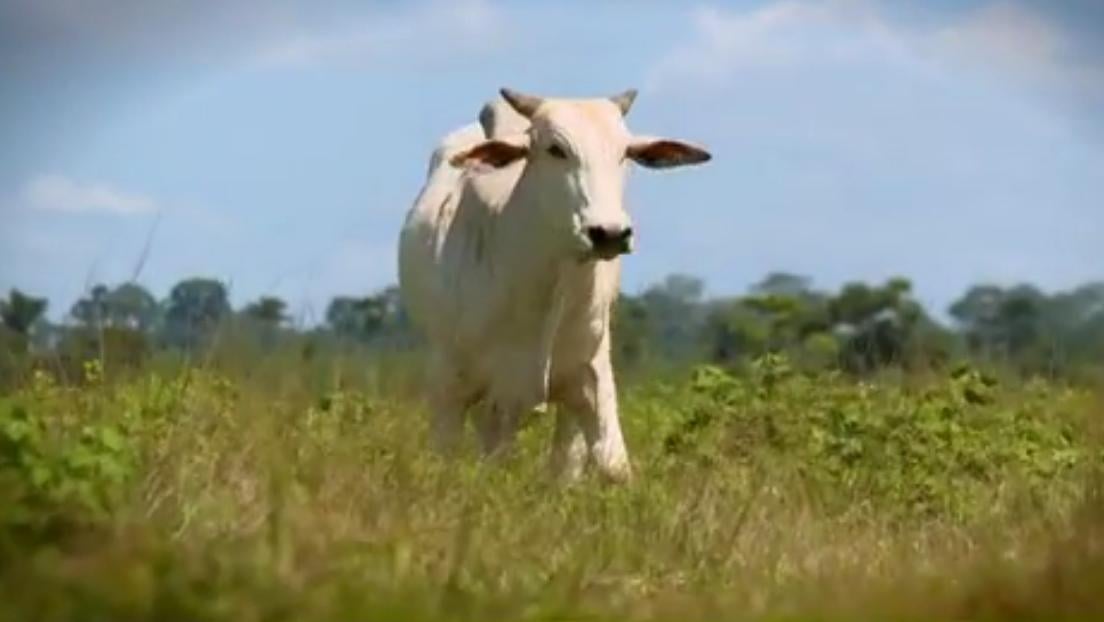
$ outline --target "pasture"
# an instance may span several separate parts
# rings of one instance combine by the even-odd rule
[[[1061,382],[994,377],[968,365],[924,374],[885,373],[859,380],[831,371],[799,371],[780,355],[766,355],[740,371],[705,365],[677,373],[632,375],[622,382],[623,420],[636,478],[627,485],[608,485],[593,474],[566,488],[549,479],[545,462],[551,417],[534,413],[522,433],[517,451],[502,465],[483,464],[473,446],[452,462],[428,452],[427,416],[414,390],[419,363],[408,358],[312,357],[293,349],[246,364],[225,356],[187,363],[159,360],[117,375],[95,360],[64,381],[40,370],[0,402],[0,620],[583,620],[1088,619],[1104,615],[1104,500],[1099,395]]]
[[[793,0],[609,3],[472,0],[389,2],[82,2],[0,2],[0,569],[0,622],[481,622],[1084,621],[1104,616],[1104,2]]]

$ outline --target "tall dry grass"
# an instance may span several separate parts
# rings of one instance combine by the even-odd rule
[[[1101,403],[1085,392],[1052,385],[989,387],[986,399],[969,398],[973,380],[881,381],[863,386],[835,375],[780,378],[775,367],[747,379],[699,373],[696,380],[639,380],[624,389],[624,421],[638,477],[628,486],[608,486],[593,478],[565,488],[550,481],[543,465],[551,422],[537,417],[524,431],[515,456],[503,466],[484,465],[473,453],[449,462],[427,453],[425,416],[416,398],[416,360],[373,367],[341,356],[305,361],[290,353],[246,364],[228,359],[183,367],[168,364],[113,381],[91,365],[81,387],[60,386],[42,377],[0,403],[0,458],[4,527],[0,553],[0,620],[401,620],[640,619],[671,620],[1104,619],[1104,497],[1101,486]],[[896,459],[898,437],[880,423],[894,412],[922,452],[945,436],[947,460],[916,463]],[[13,421],[39,425],[40,441],[13,440]],[[44,460],[45,483],[20,462]],[[81,451],[92,456],[78,468],[68,464]],[[1020,444],[1003,451],[991,443]]]

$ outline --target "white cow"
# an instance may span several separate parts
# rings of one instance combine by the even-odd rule
[[[510,446],[523,416],[547,401],[558,405],[551,460],[552,470],[570,479],[580,475],[588,454],[602,474],[619,481],[632,474],[620,427],[614,377],[610,359],[610,312],[619,292],[620,255],[632,250],[632,228],[622,200],[629,161],[656,169],[705,162],[712,157],[704,149],[674,140],[633,137],[622,120],[636,96],[634,89],[607,99],[545,99],[501,89],[502,100],[486,105],[476,122],[449,134],[433,153],[427,179],[406,220],[400,238],[399,275],[402,298],[414,322],[426,333],[431,349],[429,376],[433,436],[438,447],[447,452],[457,446],[467,409],[484,398],[490,406],[476,424],[484,453],[494,456]]]

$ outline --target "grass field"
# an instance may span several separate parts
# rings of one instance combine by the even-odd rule
[[[550,421],[535,414],[512,458],[502,467],[483,465],[473,453],[450,463],[427,452],[426,421],[406,366],[359,365],[337,360],[300,365],[279,358],[227,371],[218,365],[163,366],[109,379],[98,364],[87,365],[83,381],[62,385],[42,373],[0,403],[0,620],[671,620],[1104,619],[1104,490],[1101,486],[1104,411],[1096,392],[1039,381],[996,380],[969,368],[921,377],[886,376],[863,382],[833,374],[802,375],[770,356],[738,376],[707,366],[682,375],[627,380],[622,388],[624,425],[637,476],[629,486],[609,486],[592,477],[566,489],[551,482],[544,468]]]

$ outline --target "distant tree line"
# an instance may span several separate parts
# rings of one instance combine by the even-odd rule
[[[975,285],[949,307],[950,325],[939,323],[913,298],[910,280],[895,277],[881,284],[849,283],[832,293],[815,289],[808,278],[788,273],[772,273],[751,287],[744,296],[705,300],[703,281],[690,276],[673,275],[637,296],[623,296],[615,317],[617,327],[616,354],[623,363],[707,361],[738,366],[768,352],[784,352],[793,360],[808,367],[837,367],[848,372],[866,374],[886,367],[927,368],[964,358],[1026,374],[1057,376],[1073,373],[1092,374],[1104,371],[1104,283],[1093,283],[1049,295],[1028,284],[1012,286]]]
[[[1030,285],[972,287],[947,309],[953,321],[947,326],[933,319],[912,296],[911,282],[898,277],[879,284],[853,282],[833,292],[816,289],[806,276],[772,272],[741,296],[706,299],[704,283],[696,277],[674,274],[638,295],[623,295],[614,311],[615,358],[622,368],[680,366],[704,361],[738,367],[766,352],[783,352],[798,365],[815,368],[834,367],[854,374],[867,374],[887,367],[928,368],[966,357],[1026,374],[1096,374],[1104,363],[1104,283],[1093,283],[1049,295]],[[157,351],[200,357],[221,339],[231,339],[263,353],[284,344],[301,345],[307,353],[323,347],[367,352],[416,349],[420,341],[403,312],[396,286],[363,296],[337,296],[329,302],[322,325],[306,328],[292,323],[285,300],[267,295],[233,310],[225,284],[209,278],[190,278],[177,283],[161,301],[139,284],[97,285],[71,305],[62,324],[46,321],[47,301],[13,288],[0,303],[0,382],[27,370],[27,362],[46,357],[72,366],[93,358],[109,359],[114,365],[139,365]]]

